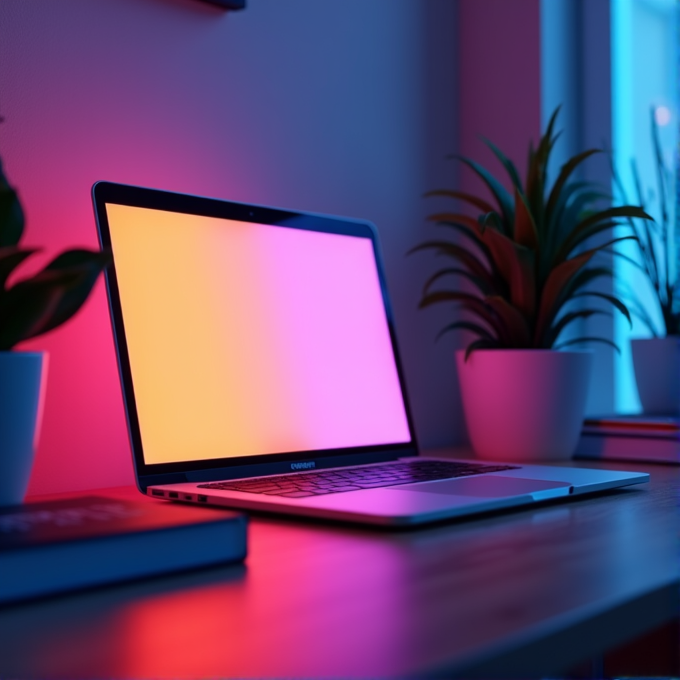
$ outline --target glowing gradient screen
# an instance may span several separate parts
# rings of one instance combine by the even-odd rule
[[[145,463],[152,464],[410,442],[410,435],[371,240],[364,238],[112,204],[106,206]]]

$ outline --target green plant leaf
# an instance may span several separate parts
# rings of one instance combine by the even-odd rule
[[[566,259],[576,246],[580,244],[583,240],[581,236],[584,233],[588,234],[590,228],[599,223],[604,222],[609,223],[612,219],[621,218],[636,218],[653,220],[643,209],[633,206],[617,206],[600,211],[582,220],[572,231],[562,244],[555,259],[555,262],[560,262]]]
[[[589,297],[596,297],[607,301],[625,316],[629,323],[629,326],[632,327],[632,321],[630,313],[628,309],[624,303],[616,297],[609,294],[598,291],[587,291],[579,293],[572,294],[572,298]]]
[[[491,286],[489,286],[487,281],[471,274],[468,270],[457,268],[446,268],[435,273],[427,279],[423,287],[423,296],[430,292],[430,289],[435,282],[446,276],[461,276],[473,283],[480,293],[484,295],[492,294],[497,291]]]
[[[500,213],[503,217],[503,228],[506,235],[510,235],[510,228],[514,221],[514,212],[511,198],[507,191],[497,179],[483,167],[477,163],[467,158],[457,155],[453,156],[469,167],[479,176],[489,189],[497,202],[500,209]]]
[[[531,250],[537,250],[539,246],[538,236],[535,223],[523,196],[517,188],[515,191],[515,217],[513,237],[515,242]]]
[[[526,319],[520,311],[500,296],[487,296],[484,301],[497,315],[501,321],[503,331],[500,338],[507,347],[528,348],[532,346],[531,332]]]
[[[495,211],[490,212],[479,216],[478,221],[478,227],[480,235],[489,227],[504,235],[508,235],[504,224],[503,223],[503,219],[499,213]]]
[[[467,267],[471,273],[481,279],[486,280],[489,286],[494,287],[494,279],[492,274],[482,262],[472,253],[468,250],[460,246],[444,241],[430,241],[414,247],[407,253],[409,254],[424,250],[434,250],[439,253],[450,257]]]
[[[535,258],[533,251],[521,245],[514,242],[496,230],[488,229],[480,236],[491,253],[491,260],[495,263],[502,278],[508,285],[512,304],[528,317],[535,315],[536,301],[535,274],[534,270]]]
[[[436,341],[438,341],[445,333],[457,330],[467,330],[472,332],[479,336],[488,340],[493,340],[495,339],[486,328],[472,322],[462,321],[458,321],[448,325],[437,334]]]
[[[589,251],[563,262],[552,270],[546,281],[539,304],[539,308],[534,337],[534,346],[545,346],[544,336],[560,309],[564,300],[561,294],[569,282],[592,258],[595,252]]]
[[[554,346],[553,349],[560,350],[568,346],[572,346],[576,344],[589,343],[602,343],[612,347],[620,354],[620,349],[616,344],[608,339],[599,337],[579,337],[581,338],[576,338],[565,341]]]
[[[423,296],[419,304],[419,308],[423,308],[443,302],[454,302],[459,303],[461,308],[472,313],[491,327],[499,336],[505,332],[505,329],[497,316],[491,308],[485,301],[473,295],[455,291],[435,291]]]
[[[482,137],[482,140],[494,154],[503,166],[505,169],[515,189],[521,191],[522,189],[522,185],[520,177],[516,167],[512,161],[504,154],[500,150],[495,144],[486,138]]]
[[[80,250],[72,250],[61,254],[52,260],[45,268],[29,278],[19,281],[0,295],[0,349],[8,350],[18,343],[47,332],[68,321],[80,308],[87,298],[100,272],[110,261],[109,253]]]
[[[544,231],[545,213],[544,195],[547,167],[551,151],[560,134],[553,135],[553,130],[559,111],[558,106],[551,117],[545,133],[541,138],[535,153],[530,146],[529,162],[527,168],[527,176],[525,194],[539,234]]]
[[[23,233],[25,219],[23,211],[16,192],[9,184],[0,163],[0,248],[12,246],[17,246]]]
[[[6,247],[0,247],[0,291],[5,288],[7,280],[12,273],[20,264],[37,251],[37,249],[20,249],[14,246],[8,246]]]
[[[585,218],[588,208],[607,198],[606,194],[598,190],[589,190],[583,187],[574,189],[572,186],[582,184],[575,182],[564,188],[563,196],[568,197],[564,202],[560,201],[554,213],[550,218],[549,227],[550,238],[547,261],[551,262],[555,253],[569,236],[575,225]]]
[[[574,156],[567,161],[562,167],[559,174],[550,191],[546,207],[546,218],[549,222],[554,213],[563,190],[569,178],[576,168],[585,160],[594,154],[601,153],[601,150],[595,149],[589,149]]]
[[[81,249],[73,249],[62,253],[53,259],[43,271],[67,274],[72,274],[77,277],[72,285],[67,289],[40,332],[45,333],[63,324],[78,312],[89,296],[99,275],[111,261],[111,255],[106,252],[92,251]]]
[[[20,282],[4,292],[0,298],[0,350],[9,351],[18,343],[39,334],[58,306],[61,299],[69,287],[77,283],[78,278],[76,274],[43,271],[30,279]]]
[[[558,303],[560,307],[576,293],[592,282],[600,278],[609,278],[613,277],[613,271],[608,267],[588,267],[580,270],[576,274],[564,287],[562,292],[562,296]]]
[[[546,335],[545,348],[550,348],[554,345],[560,334],[568,325],[581,318],[586,319],[596,315],[602,315],[611,316],[611,314],[602,310],[593,310],[587,309],[585,310],[579,310],[571,312],[565,314],[551,327]]]
[[[468,358],[474,351],[486,349],[495,349],[500,347],[500,343],[496,340],[490,340],[483,338],[481,338],[472,342],[467,346],[464,359],[467,363]]]

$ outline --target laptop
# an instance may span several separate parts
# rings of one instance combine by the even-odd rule
[[[647,474],[545,466],[419,457],[397,345],[375,227],[365,221],[219,200],[99,181],[92,190],[101,246],[114,254],[106,280],[137,485],[147,495],[168,500],[387,526],[413,525],[646,482]]]

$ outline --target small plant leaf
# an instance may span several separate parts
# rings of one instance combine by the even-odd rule
[[[578,338],[570,339],[554,346],[553,349],[560,350],[568,346],[572,346],[576,344],[591,343],[602,343],[612,347],[620,354],[620,349],[614,342],[606,338],[598,337],[580,337]]]
[[[551,189],[546,207],[546,217],[548,221],[553,214],[565,186],[569,178],[576,168],[585,160],[595,154],[602,152],[597,149],[590,149],[576,155],[568,160],[562,167],[558,176]]]
[[[423,295],[428,294],[433,284],[442,278],[448,276],[461,276],[473,283],[479,292],[484,295],[492,294],[494,291],[493,287],[488,285],[487,281],[471,274],[468,270],[453,267],[440,270],[428,278],[423,287]]]
[[[20,264],[37,251],[37,249],[20,249],[14,246],[0,247],[0,291],[6,287],[7,280],[12,273]]]
[[[503,332],[500,339],[504,341],[505,345],[509,347],[518,347],[518,348],[530,346],[531,342],[531,334],[529,326],[526,319],[520,311],[500,296],[489,296],[485,298],[485,302],[498,316],[501,321]]]
[[[535,223],[523,196],[517,188],[515,191],[515,207],[514,238],[515,242],[532,250],[536,250],[539,244],[538,240],[538,236]]]
[[[491,254],[491,260],[495,262],[501,276],[508,285],[512,304],[529,317],[535,315],[536,297],[536,292],[534,276],[534,253],[527,248],[514,242],[500,232],[490,229],[484,232],[481,237]]]
[[[41,273],[12,287],[0,296],[0,350],[9,351],[18,343],[39,334],[54,312],[67,289],[77,282],[77,275],[52,272]]]
[[[501,347],[500,343],[496,340],[492,340],[481,338],[472,342],[467,346],[464,359],[467,363],[468,358],[474,351],[486,349],[495,349]]]
[[[534,346],[545,346],[543,336],[552,323],[562,305],[562,292],[572,278],[592,259],[594,252],[590,251],[563,262],[553,269],[547,278],[539,305],[539,309],[534,338]]]
[[[586,319],[598,314],[602,315],[611,316],[611,314],[602,310],[594,310],[586,309],[571,312],[564,314],[549,330],[546,336],[545,347],[549,348],[553,346],[563,330],[572,323],[580,319]]]
[[[438,333],[435,340],[439,340],[446,333],[457,330],[467,330],[472,332],[479,336],[488,340],[494,340],[494,338],[487,329],[476,323],[465,321],[458,321],[448,325]]]
[[[592,226],[602,222],[610,223],[611,219],[622,218],[637,218],[649,220],[654,220],[645,211],[640,208],[633,206],[618,206],[600,211],[586,218],[573,229],[562,245],[556,257],[557,262],[564,260],[577,245],[583,241],[580,238],[581,234],[587,231]]]
[[[514,220],[514,213],[511,198],[507,191],[500,182],[483,167],[477,163],[467,158],[460,156],[454,156],[473,170],[482,180],[487,186],[496,200],[500,209],[504,222],[504,233],[509,234],[509,226],[513,224]]]
[[[506,170],[515,190],[522,190],[522,185],[520,177],[516,167],[512,161],[504,154],[500,150],[495,144],[482,136],[482,141],[487,145]]]
[[[409,254],[423,250],[434,250],[439,253],[450,257],[459,262],[468,268],[472,274],[487,281],[490,286],[493,286],[494,281],[491,273],[483,263],[472,253],[468,250],[455,244],[444,241],[430,241],[410,249]]]
[[[486,323],[499,335],[505,331],[497,316],[491,308],[485,301],[473,295],[455,291],[437,291],[429,293],[422,298],[419,304],[419,308],[424,308],[433,304],[444,302],[456,302],[460,304],[461,308],[470,312]]]
[[[0,247],[17,246],[23,233],[25,220],[23,211],[16,192],[9,184],[4,174],[1,163],[0,164]]]
[[[86,301],[99,275],[111,261],[110,253],[75,249],[60,254],[49,263],[44,271],[74,275],[73,285],[69,286],[39,333],[45,333],[63,324],[76,314]]]
[[[573,294],[572,298],[589,297],[596,297],[607,301],[625,316],[629,323],[629,325],[632,329],[632,321],[630,313],[628,309],[624,303],[616,297],[609,294],[598,291],[587,291]]]

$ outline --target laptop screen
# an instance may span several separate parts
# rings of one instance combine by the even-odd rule
[[[107,202],[105,206],[144,462],[148,465],[397,444],[412,441],[371,238]]]

